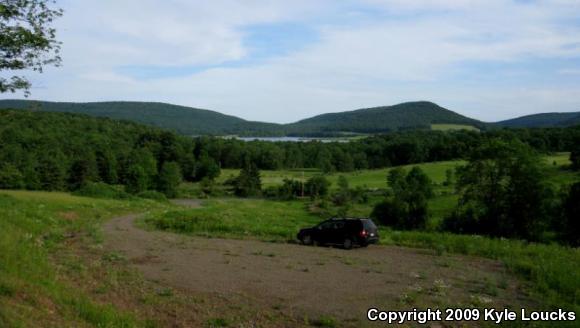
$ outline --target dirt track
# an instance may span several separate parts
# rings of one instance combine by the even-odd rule
[[[149,232],[134,226],[136,214],[112,219],[104,226],[105,236],[105,247],[110,251],[120,252],[149,279],[186,292],[215,293],[225,296],[247,297],[248,301],[264,306],[282,309],[298,315],[318,316],[322,314],[329,315],[352,322],[364,320],[368,307],[411,309],[418,306],[452,306],[467,305],[475,301],[484,303],[488,306],[516,305],[521,303],[517,283],[505,273],[503,267],[496,262],[475,258],[452,256],[437,256],[430,251],[397,247],[373,246],[363,249],[347,250],[245,240],[209,239],[155,231]]]

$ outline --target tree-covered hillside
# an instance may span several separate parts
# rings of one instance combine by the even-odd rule
[[[362,109],[345,112],[324,114],[307,119],[288,125],[287,129],[290,134],[295,134],[299,135],[317,133],[344,132],[373,133],[394,131],[410,129],[430,129],[431,124],[458,124],[469,125],[482,128],[484,123],[461,115],[430,102],[422,101],[420,102],[411,102],[390,106]]]
[[[524,116],[495,123],[494,125],[501,127],[517,128],[540,127],[560,127],[571,126],[580,124],[580,112],[573,112],[569,113],[544,113]]]
[[[294,135],[302,136],[335,135],[346,132],[357,133],[378,133],[414,129],[430,129],[431,124],[462,124],[482,128],[484,123],[468,118],[429,102],[414,102],[385,107],[371,108],[339,113],[325,114],[290,124],[278,124],[246,121],[240,118],[212,111],[186,107],[160,103],[130,102],[68,103],[16,100],[0,100],[0,108],[26,109],[38,111],[79,113],[95,116],[128,120],[172,130],[185,135],[228,135],[233,134],[245,136],[271,136]]]
[[[265,135],[276,135],[280,130],[277,124],[254,122],[247,121],[237,117],[226,115],[213,111],[161,103],[149,102],[106,102],[84,103],[54,102],[19,100],[0,100],[0,108],[9,109],[25,109],[37,111],[74,113],[132,121],[171,130],[184,135],[206,135],[243,134],[256,136]]]
[[[196,158],[194,154],[195,143],[192,139],[180,136],[174,133],[134,123],[67,113],[53,113],[11,110],[0,110],[0,189],[61,190],[78,190],[92,183],[100,182],[112,185],[126,185],[126,191],[136,194],[150,190],[157,190],[172,196],[172,190],[168,189],[168,182],[173,182],[172,188],[182,179],[194,181],[203,178],[208,171],[207,167],[218,167],[215,163],[208,160],[201,154]]]

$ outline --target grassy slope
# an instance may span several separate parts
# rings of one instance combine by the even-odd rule
[[[31,327],[43,321],[43,326],[76,326],[129,327],[138,325],[143,322],[129,314],[121,312],[111,306],[96,303],[87,295],[73,288],[62,280],[62,274],[50,260],[50,256],[61,255],[67,241],[77,237],[93,240],[98,239],[98,228],[104,219],[115,215],[159,206],[151,202],[141,201],[124,202],[76,197],[61,193],[14,191],[0,191],[0,260],[0,327]]]
[[[432,130],[444,131],[459,130],[463,130],[480,131],[479,129],[471,125],[453,124],[432,124],[431,127]]]

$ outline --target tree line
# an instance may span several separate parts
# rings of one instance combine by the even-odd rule
[[[149,190],[157,190],[171,197],[175,195],[175,187],[181,180],[190,181],[212,180],[219,176],[221,168],[244,168],[250,165],[260,170],[303,168],[318,168],[327,173],[379,168],[425,162],[466,158],[471,151],[489,140],[517,140],[539,152],[572,151],[576,159],[580,157],[574,147],[580,144],[580,128],[563,128],[500,130],[487,132],[459,131],[448,132],[430,131],[408,131],[374,136],[346,143],[245,141],[213,137],[190,138],[166,131],[129,122],[74,114],[0,110],[0,188],[22,188],[34,190],[77,190],[91,181],[124,186],[129,193],[137,193]]]

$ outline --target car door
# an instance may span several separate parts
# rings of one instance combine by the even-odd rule
[[[342,244],[344,240],[345,234],[345,229],[346,229],[344,220],[339,220],[334,222],[333,221],[332,232],[330,235],[331,240],[330,243],[337,244]]]
[[[331,221],[327,221],[320,223],[317,227],[315,240],[319,242],[320,243],[331,243],[333,230],[333,224],[335,224]]]

